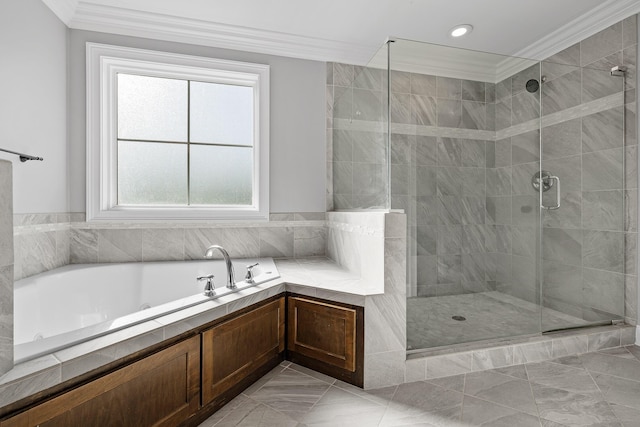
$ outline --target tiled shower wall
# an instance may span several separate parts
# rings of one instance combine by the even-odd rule
[[[495,118],[494,85],[485,82],[438,77],[429,75],[391,71],[391,207],[408,211],[409,280],[408,296],[431,296],[478,292],[492,289],[494,278],[488,274],[485,244],[485,235],[487,230],[485,168],[486,139],[493,139]]]
[[[387,150],[385,117],[386,95],[386,74],[383,70],[336,63],[327,63],[327,143],[328,151],[327,176],[327,211],[363,208],[387,207],[388,181]]]
[[[611,315],[624,317],[628,323],[636,324],[637,276],[636,256],[637,210],[637,151],[635,97],[637,44],[635,15],[496,85],[496,141],[487,146],[487,214],[494,217],[497,250],[494,255],[496,290],[538,303],[542,294],[542,305],[591,321],[610,319]],[[540,294],[536,271],[538,194],[531,188],[531,177],[540,167],[540,100],[542,104],[542,167],[561,179],[561,209],[544,211],[542,259],[543,288]],[[536,96],[524,91],[524,83],[531,78],[540,79],[541,74],[545,80]],[[621,77],[611,76],[609,69],[616,65],[628,66],[626,88]],[[556,189],[552,189],[543,195],[544,205],[555,204]],[[626,141],[623,147],[623,111],[626,116]],[[623,90],[628,104],[623,107]]]
[[[391,76],[391,116],[392,128],[390,162],[391,186],[391,208],[405,209],[409,231],[407,242],[409,295],[435,295],[487,290],[492,287],[492,277],[486,277],[484,238],[485,216],[485,140],[494,140],[495,104],[493,84],[394,71]],[[327,81],[329,154],[328,161],[329,179],[328,188],[333,188],[334,193],[329,195],[328,207],[338,209],[369,208],[386,204],[387,155],[384,129],[386,71],[335,63],[329,64]]]
[[[14,256],[13,251],[13,228],[12,209],[13,205],[12,190],[13,183],[12,174],[12,165],[10,161],[0,160],[0,376],[13,368],[13,286],[14,282],[13,273]]]
[[[636,19],[635,15],[537,64],[495,84],[391,71],[391,207],[405,209],[408,225],[408,296],[435,296],[495,289],[534,302],[540,302],[536,256],[537,252],[538,194],[531,186],[532,175],[540,166],[540,104],[542,95],[543,168],[561,177],[561,210],[545,212],[543,220],[543,301],[546,306],[593,321],[603,312],[624,316],[628,323],[637,323],[637,279],[636,252],[637,215],[636,60]],[[345,209],[373,207],[382,202],[382,195],[386,171],[375,166],[384,167],[384,95],[385,71],[335,63],[327,66],[328,208]],[[612,65],[627,65],[626,145],[622,147],[622,78],[609,75]],[[525,85],[530,78],[540,79],[540,73],[547,79],[536,93],[526,92]],[[554,188],[543,196],[546,205],[554,203]]]
[[[215,225],[203,223],[196,224],[172,223],[152,224],[99,224],[84,222],[84,213],[62,214],[39,214],[15,215],[15,280],[27,277],[68,264],[80,263],[189,260],[202,258],[206,247],[212,244],[222,244],[234,258],[252,257],[299,258],[325,255],[326,239],[325,212],[311,212],[307,213],[271,213],[269,223]]]

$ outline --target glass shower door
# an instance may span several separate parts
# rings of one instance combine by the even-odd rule
[[[540,90],[532,87],[540,78],[540,65],[538,61],[503,56],[405,40],[396,40],[390,46],[390,80],[389,113],[391,181],[391,209],[404,209],[407,216],[407,349],[411,352],[459,344],[541,334],[538,246],[540,220],[539,195],[531,186],[531,178],[540,168]]]
[[[542,179],[537,180],[542,189],[541,208],[542,218],[541,275],[542,332],[605,323],[624,317],[625,246],[624,201],[624,138],[623,75],[612,75],[609,59],[587,66],[580,66],[579,57],[563,52],[542,63],[542,106],[541,131]]]

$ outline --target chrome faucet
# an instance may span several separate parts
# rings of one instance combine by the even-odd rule
[[[245,277],[245,281],[248,283],[255,283],[254,279],[254,275],[253,268],[257,267],[259,265],[259,261],[255,263],[247,266],[247,272]]]
[[[212,297],[210,296],[215,296],[215,286],[213,282],[214,275],[213,274],[209,274],[209,275],[202,276],[198,276],[196,279],[199,281],[205,281],[206,279],[206,284],[204,288],[204,295],[207,296]]]
[[[211,245],[206,251],[204,257],[207,258],[211,258],[215,249],[219,250],[221,252],[225,262],[227,271],[227,282],[226,287],[230,289],[235,289],[236,287],[234,268],[228,253],[222,246],[216,245]]]

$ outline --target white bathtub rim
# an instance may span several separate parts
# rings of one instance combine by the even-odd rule
[[[216,288],[216,294],[210,297],[200,294],[193,295],[119,317],[115,319],[95,324],[60,334],[48,337],[42,340],[28,341],[14,346],[14,365],[26,362],[93,339],[100,338],[118,331],[166,316],[197,305],[216,300],[235,293],[242,294],[246,289],[261,285],[281,278],[272,258],[261,257],[263,258],[239,259],[233,259],[234,263],[260,262],[273,268],[269,275],[261,275],[256,278],[255,283],[248,283],[244,280],[237,282],[235,289],[230,289],[223,286]],[[101,264],[80,264],[64,266],[27,279],[36,279],[40,276],[88,268],[112,267],[117,268],[122,263]],[[165,264],[168,262],[145,262],[137,264]],[[16,287],[21,287],[20,282]],[[182,263],[187,261],[177,261]]]

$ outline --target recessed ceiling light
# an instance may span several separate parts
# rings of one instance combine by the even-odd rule
[[[472,26],[468,24],[462,24],[456,26],[451,29],[449,33],[451,37],[457,38],[468,34],[473,30]]]

